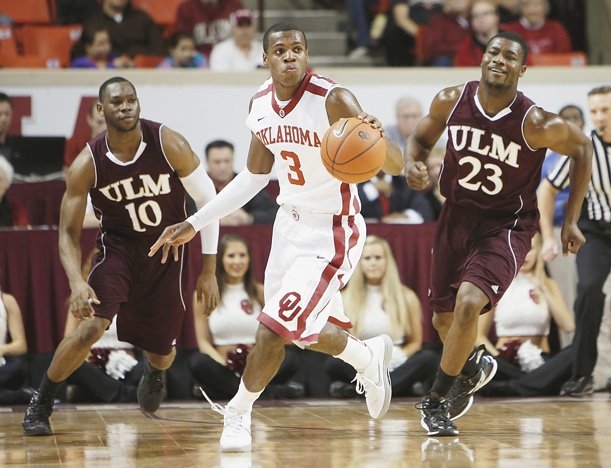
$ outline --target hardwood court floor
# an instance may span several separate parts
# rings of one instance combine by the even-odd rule
[[[154,467],[175,468],[198,467],[261,468],[428,467],[517,467],[521,468],[556,467],[611,467],[611,398],[605,393],[581,400],[566,398],[532,399],[477,399],[469,414],[457,421],[462,434],[455,438],[428,438],[421,429],[414,399],[396,399],[382,421],[370,421],[363,401],[304,400],[295,402],[272,402],[256,406],[253,415],[254,446],[251,454],[221,454],[217,446],[222,427],[221,417],[199,402],[165,403],[154,418],[147,417],[133,405],[59,405],[52,417],[55,435],[46,437],[23,437],[20,429],[24,408],[0,408],[0,466],[83,467]]]

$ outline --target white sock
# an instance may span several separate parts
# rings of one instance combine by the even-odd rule
[[[236,394],[230,401],[227,406],[230,406],[236,409],[238,413],[251,412],[254,402],[258,399],[262,392],[263,391],[256,392],[252,392],[248,390],[244,384],[243,380],[241,380],[238,390]]]
[[[369,348],[360,340],[348,334],[348,338],[346,346],[340,354],[335,356],[336,357],[351,365],[360,373],[364,370],[367,365],[371,362],[372,354]]]

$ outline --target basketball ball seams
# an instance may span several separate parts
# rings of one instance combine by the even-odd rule
[[[369,168],[360,172],[354,173],[356,172],[350,171],[343,171],[340,164],[338,164],[338,167],[334,167],[334,172],[339,174],[354,175],[358,175],[365,174],[370,172],[372,168]],[[381,141],[384,139],[380,139],[370,146],[366,151],[371,149]],[[380,169],[381,171],[381,166]]]
[[[321,142],[320,152],[323,165],[330,174],[341,181],[352,184],[367,181],[381,169],[386,158],[386,142],[378,129],[374,129],[371,125],[355,117],[339,120],[329,127]]]
[[[364,149],[359,153],[355,155],[350,159],[345,160],[341,162],[334,163],[340,166],[351,162],[355,159],[356,159],[371,149],[377,144],[381,141],[383,141],[383,137],[381,137],[375,141],[366,148]],[[345,140],[341,142],[343,144]],[[338,152],[339,154],[339,149]]]
[[[336,164],[335,159],[336,161],[337,156],[340,152],[342,147],[347,140],[348,140],[350,135],[358,128],[360,127],[360,125],[366,123],[362,121],[361,120],[358,124],[353,127],[346,133],[341,137],[342,139],[339,145],[336,150],[335,154],[333,158],[333,162],[334,166]],[[339,164],[341,163],[336,163]]]

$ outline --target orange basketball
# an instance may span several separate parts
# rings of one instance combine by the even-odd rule
[[[323,164],[330,174],[343,182],[356,183],[367,181],[380,171],[385,161],[386,155],[386,142],[382,137],[379,129],[372,128],[370,124],[356,118],[343,118],[336,122],[326,131],[321,143],[321,157]]]

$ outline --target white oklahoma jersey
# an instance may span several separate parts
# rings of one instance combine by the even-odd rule
[[[302,347],[317,342],[320,331],[328,321],[346,328],[352,327],[344,312],[339,290],[346,284],[360,258],[365,238],[365,225],[360,212],[360,203],[355,185],[341,182],[330,175],[323,166],[320,156],[321,139],[329,126],[325,103],[329,92],[338,85],[328,79],[309,73],[295,95],[288,103],[278,103],[271,79],[265,82],[254,97],[247,123],[250,129],[274,155],[280,190],[277,200],[281,207],[274,223],[272,246],[265,274],[265,306],[257,319],[278,334]]]
[[[247,119],[247,126],[274,155],[275,160],[274,165],[278,179],[280,191],[277,201],[280,206],[284,204],[319,212],[350,215],[360,212],[356,185],[343,183],[329,174],[321,162],[320,151],[321,141],[329,125],[325,104],[329,92],[338,85],[329,79],[313,74],[307,74],[295,96],[282,108],[276,98],[271,78],[264,83],[253,97],[251,110]]]

